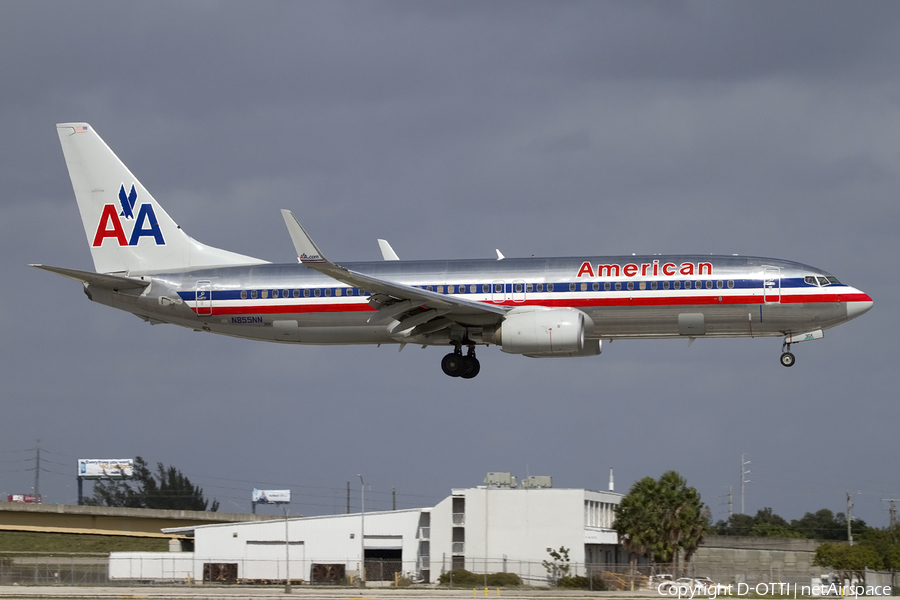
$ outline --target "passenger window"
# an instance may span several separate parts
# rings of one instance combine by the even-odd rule
[[[539,283],[535,285],[538,292],[542,292],[543,290],[543,283]]]
[[[261,298],[263,298],[264,299],[268,297],[268,290],[262,290],[261,293]]]
[[[629,291],[633,291],[634,289],[634,283],[630,281],[628,282],[627,283],[627,288]]]
[[[605,282],[604,285],[604,289],[605,291],[609,291],[611,290],[611,286],[610,282]]]
[[[576,291],[576,286],[574,283],[570,283],[569,286],[569,291],[572,292]]]
[[[677,290],[680,289],[681,285],[681,282],[679,281],[674,281],[673,284],[673,289]]]
[[[733,289],[735,285],[735,284],[734,280],[728,280],[727,284],[729,289]]]
[[[525,289],[526,289],[526,293],[530,293],[533,292],[533,284],[529,283],[527,283]]]
[[[454,292],[454,287],[453,285],[449,285],[448,284],[447,289],[448,294],[453,294]]]
[[[706,280],[706,288],[708,289],[712,289],[713,285],[713,282],[708,280],[707,282]]]
[[[442,285],[436,287],[436,292],[439,293],[443,294],[443,287]]]
[[[663,289],[665,290],[669,290],[670,286],[670,282],[668,281],[664,281],[663,284]]]
[[[592,285],[592,290],[595,291],[599,291],[599,282],[593,282]]]
[[[431,285],[425,287],[427,288],[424,288],[428,291],[433,291],[433,286],[429,286]]]
[[[716,286],[718,289],[722,289],[724,286],[724,284],[722,280],[718,280],[716,284]]]
[[[299,298],[300,294],[300,293],[299,289],[294,289],[293,292],[293,297],[295,298]]]
[[[523,291],[523,285],[519,283],[515,284],[515,292],[518,293],[522,293]]]
[[[617,291],[621,291],[622,287],[620,286],[622,286],[621,282],[616,282],[615,285],[615,290]]]
[[[651,283],[651,290],[657,290],[658,288],[658,282],[654,281],[652,282]]]
[[[242,300],[246,299],[247,297],[247,292],[246,290],[242,290],[240,293],[240,296]]]
[[[342,289],[340,288],[336,288],[335,291],[335,296],[341,296],[342,294]]]
[[[587,283],[585,283],[583,282],[580,287],[581,287],[581,291],[587,291]]]
[[[303,292],[304,297],[310,297],[310,290],[308,289],[304,289]]]
[[[272,293],[272,297],[274,298],[278,298],[279,296],[279,290],[273,290]]]
[[[641,281],[639,284],[639,289],[642,290],[646,290],[646,282]]]
[[[325,295],[326,297],[330,297],[332,294],[332,290],[331,288],[327,288],[326,290],[325,288]]]
[[[251,290],[251,299],[255,299],[257,298],[258,294],[257,290]]]
[[[553,292],[554,290],[554,284],[552,283],[548,283],[547,286],[547,291],[549,292]]]
[[[316,297],[320,297],[321,295],[321,290],[319,289],[315,289],[314,292],[314,296]]]

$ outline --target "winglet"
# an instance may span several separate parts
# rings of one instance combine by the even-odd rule
[[[296,251],[298,259],[302,263],[328,263],[326,259],[295,217],[290,210],[282,209],[281,212]]]
[[[499,249],[495,249],[497,256],[497,260],[499,261],[504,259],[505,257],[500,251]]]
[[[398,255],[395,252],[387,240],[382,239],[378,239],[377,241],[384,259],[384,260],[389,261],[396,261],[400,260]]]

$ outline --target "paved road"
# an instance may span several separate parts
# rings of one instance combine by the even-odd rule
[[[217,587],[204,586],[188,587],[142,587],[0,586],[0,599],[95,599],[202,600],[233,600],[246,598],[250,600],[282,599],[289,597],[282,587],[257,587],[239,586]],[[389,599],[406,600],[423,599],[446,600],[479,598],[548,600],[554,598],[610,599],[623,600],[638,598],[644,600],[661,597],[654,592],[599,592],[560,590],[504,589],[489,588],[486,595],[483,587],[475,590],[422,588],[400,589],[391,588],[356,590],[348,588],[324,588],[294,587],[290,596],[305,600],[320,598],[324,600],[378,600]]]

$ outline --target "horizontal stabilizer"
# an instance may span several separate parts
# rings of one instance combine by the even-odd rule
[[[30,264],[30,266],[50,272],[99,287],[114,290],[135,289],[144,288],[150,285],[150,281],[115,275],[104,274],[52,266],[37,264]]]
[[[382,239],[378,239],[377,241],[383,256],[384,260],[389,261],[396,261],[400,260],[399,257],[393,249],[387,240]]]

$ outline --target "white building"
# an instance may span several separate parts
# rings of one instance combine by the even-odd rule
[[[531,478],[526,486],[496,485],[453,490],[451,495],[432,508],[299,518],[261,522],[216,524],[163,530],[171,534],[193,535],[193,552],[181,552],[175,561],[170,553],[114,553],[110,559],[110,578],[144,580],[229,579],[283,581],[288,570],[291,581],[306,581],[358,576],[362,549],[361,538],[363,527],[367,581],[392,580],[397,572],[416,581],[433,582],[444,572],[461,567],[476,573],[512,572],[534,585],[546,582],[547,574],[540,561],[549,559],[548,549],[568,548],[574,574],[583,574],[584,564],[613,564],[627,560],[619,550],[617,536],[612,527],[615,507],[623,496],[612,492],[549,488],[549,478]],[[285,545],[286,529],[290,544]]]

